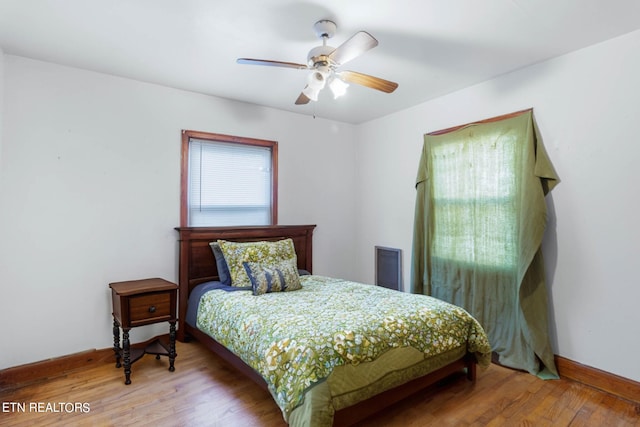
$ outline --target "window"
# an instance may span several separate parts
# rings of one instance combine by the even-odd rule
[[[497,268],[514,269],[517,262],[517,219],[515,206],[516,188],[516,153],[519,135],[504,133],[499,135],[490,134],[476,137],[471,141],[465,140],[432,145],[432,164],[435,230],[433,245],[434,256],[446,260]]]
[[[184,130],[182,138],[181,207],[181,226],[217,226],[266,225],[277,224],[277,142],[201,132]]]
[[[545,196],[558,182],[558,177],[548,157],[533,118],[534,112],[530,109],[426,134],[416,181],[416,208],[412,262],[411,291],[432,296],[464,308],[483,326],[501,364],[533,373],[545,378],[558,377],[548,333],[548,310],[544,268],[541,245],[547,219]]]

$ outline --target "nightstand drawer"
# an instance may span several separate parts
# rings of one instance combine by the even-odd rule
[[[168,320],[172,317],[171,302],[172,291],[160,292],[129,297],[129,318],[132,327],[143,323],[154,322]]]

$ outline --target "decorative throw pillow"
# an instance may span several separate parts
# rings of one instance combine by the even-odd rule
[[[210,246],[214,255],[216,262],[219,279],[221,283],[227,286],[231,286],[231,279],[229,269],[223,253],[218,242],[210,242]]]
[[[243,265],[244,262],[254,262],[266,265],[274,265],[286,260],[291,260],[293,265],[297,265],[297,259],[293,241],[291,238],[277,241],[239,242],[233,242],[222,240],[217,241],[224,255],[229,270],[231,281],[231,286],[251,286],[251,283]]]
[[[266,293],[291,291],[298,290],[302,288],[296,264],[290,260],[286,260],[277,264],[267,265],[261,263],[249,262],[244,262],[243,266],[250,280],[253,291],[253,295],[261,295]]]

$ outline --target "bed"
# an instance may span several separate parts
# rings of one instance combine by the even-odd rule
[[[475,381],[476,365],[487,366],[490,362],[490,347],[482,327],[462,309],[428,297],[312,274],[312,239],[315,225],[248,227],[179,227],[179,313],[177,338],[181,341],[196,339],[271,393],[288,423],[293,426],[311,425],[315,426],[350,425],[408,396],[453,374],[465,371],[469,381]],[[271,245],[290,244],[299,283],[294,292],[271,292],[256,296],[259,273],[266,277],[260,263],[242,263],[254,288],[229,288],[219,282],[229,271],[220,272],[210,243],[219,241],[234,248],[244,244]],[[362,311],[357,319],[345,315],[361,309],[357,304],[377,307],[370,313]],[[414,307],[420,307],[406,319],[395,311],[404,308],[408,312]],[[422,330],[430,330],[424,336],[414,332],[406,325],[415,324]],[[288,283],[280,271],[267,270]],[[226,252],[227,261],[233,267],[233,257]]]

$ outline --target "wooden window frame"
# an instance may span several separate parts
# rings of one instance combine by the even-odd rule
[[[188,181],[189,173],[189,142],[191,138],[215,142],[233,143],[240,144],[267,147],[271,150],[272,185],[271,216],[271,225],[277,225],[278,176],[278,145],[276,141],[265,140],[198,131],[188,130],[182,130],[181,155],[181,188],[180,211],[180,227],[188,227],[188,197],[189,185]]]

